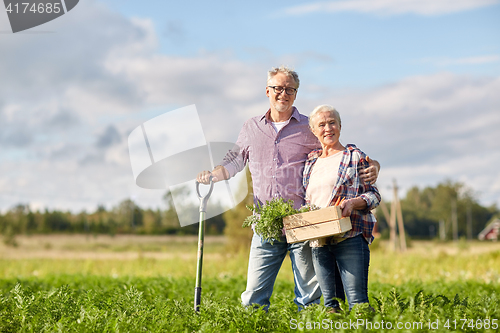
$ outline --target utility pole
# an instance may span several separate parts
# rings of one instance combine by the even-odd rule
[[[399,198],[397,198],[397,217],[399,234],[400,242],[400,250],[404,253],[407,249],[406,238],[404,225],[402,213],[401,206]]]
[[[390,232],[389,249],[393,251],[397,249],[403,252],[407,250],[406,240],[402,212],[400,201],[398,195],[398,188],[395,180],[393,180],[393,199],[391,203],[391,209],[390,213],[383,199],[381,202],[380,207],[388,224]],[[398,245],[397,238],[398,228],[399,230],[399,247]]]
[[[395,179],[393,180],[394,196],[394,200],[396,203],[396,211],[397,217],[398,227],[400,242],[400,250],[403,252],[407,250],[403,218],[402,213],[401,206],[398,194],[398,189],[397,184]]]
[[[382,201],[380,206],[388,223],[390,230],[390,243],[389,248],[393,251],[398,249],[403,252],[407,250],[406,240],[402,212],[400,201],[398,195],[398,188],[395,180],[393,180],[393,199],[391,203],[391,207],[390,216],[386,205],[384,201]],[[399,245],[398,247],[397,234],[399,231]]]
[[[390,214],[388,209],[386,205],[384,200],[381,200],[380,205],[381,208],[388,225],[390,224]]]
[[[394,243],[393,229],[391,225],[391,217],[388,209],[386,204],[384,200],[381,200],[380,204],[380,208],[381,208],[384,215],[386,221],[389,227],[390,231],[390,246],[389,246],[391,250],[394,250]]]
[[[390,246],[391,250],[395,251],[397,247],[396,234],[397,230],[396,229],[396,208],[397,210],[396,197],[397,194],[394,188],[393,191],[393,199],[391,205],[390,219],[389,223],[390,231]]]

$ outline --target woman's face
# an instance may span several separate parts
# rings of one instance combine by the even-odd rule
[[[328,111],[324,112],[320,112],[313,116],[311,129],[313,133],[319,140],[323,147],[333,147],[340,142],[339,141],[341,127],[340,125],[331,112]]]

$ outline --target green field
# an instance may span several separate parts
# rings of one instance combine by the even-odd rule
[[[363,307],[337,314],[328,314],[323,306],[313,306],[299,313],[293,302],[293,279],[288,258],[278,277],[269,312],[240,307],[239,297],[245,286],[248,253],[233,254],[227,252],[223,237],[206,237],[201,314],[197,315],[193,310],[193,301],[196,260],[196,237],[114,236],[34,236],[18,238],[16,248],[0,245],[0,332],[283,332],[303,330],[307,332],[342,331],[457,332],[500,331],[500,243],[458,243],[412,242],[412,247],[405,253],[393,253],[387,250],[385,242],[373,245],[369,290],[370,302],[377,312],[372,313]]]

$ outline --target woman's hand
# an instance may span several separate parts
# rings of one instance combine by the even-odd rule
[[[361,210],[366,209],[367,205],[366,201],[363,198],[359,197],[355,197],[357,198],[348,199],[343,201],[340,205],[342,209],[342,217],[349,217],[351,214],[353,210]]]

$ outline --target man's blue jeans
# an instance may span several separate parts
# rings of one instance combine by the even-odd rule
[[[274,284],[280,268],[287,253],[289,251],[294,276],[295,288],[295,297],[294,302],[301,308],[314,303],[319,303],[321,294],[312,263],[311,249],[308,242],[304,242],[292,244],[288,244],[285,239],[275,240],[273,245],[269,242],[262,239],[258,234],[254,233],[251,246],[248,268],[247,284],[246,291],[241,294],[242,304],[246,306],[251,305],[263,306],[267,312],[269,306]]]
[[[335,245],[326,245],[322,247],[312,248],[313,261],[315,270],[324,298],[325,306],[330,307],[339,307],[339,302],[333,298],[344,299],[344,295],[339,294],[342,284],[351,310],[355,303],[368,303],[368,272],[370,257],[370,252],[368,244],[361,234],[355,237],[347,239]]]

